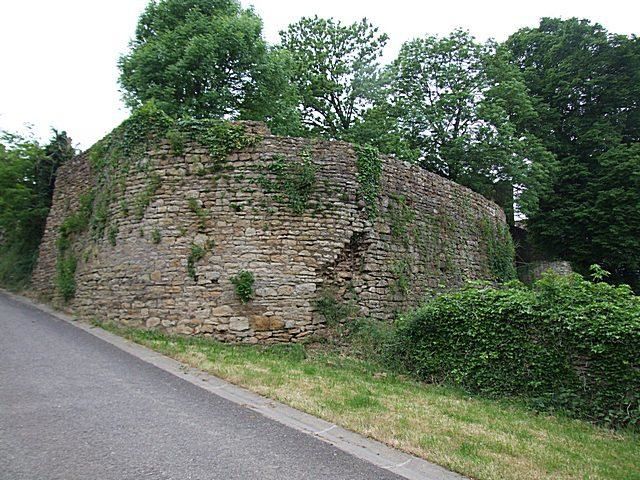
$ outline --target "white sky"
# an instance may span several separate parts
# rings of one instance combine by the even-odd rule
[[[36,135],[44,139],[48,138],[50,127],[66,130],[78,146],[86,148],[120,123],[128,114],[121,101],[117,81],[117,59],[127,48],[139,16],[148,0],[0,0],[0,129],[24,132],[24,124],[32,124]],[[532,1],[464,0],[415,1],[407,0],[384,1],[292,0],[241,0],[244,6],[253,5],[264,22],[266,39],[274,44],[278,39],[278,31],[303,16],[332,16],[347,23],[365,16],[391,37],[386,52],[386,60],[393,59],[403,41],[426,34],[446,34],[457,27],[466,28],[480,40],[491,37],[501,41],[521,27],[537,25],[540,17],[549,16],[589,18],[602,24],[613,33],[640,34],[640,2],[632,0],[536,0]]]

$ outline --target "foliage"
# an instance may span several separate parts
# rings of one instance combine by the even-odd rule
[[[254,276],[252,272],[245,270],[243,270],[230,278],[231,283],[234,285],[236,293],[242,303],[245,304],[253,297],[253,287],[255,280]]]
[[[135,37],[130,44],[130,51],[120,58],[119,65],[121,71],[120,80],[126,103],[134,109],[150,100],[155,100],[162,109],[172,116],[217,117],[238,116],[245,100],[254,88],[258,66],[264,63],[267,52],[265,43],[261,36],[262,21],[251,9],[243,9],[236,0],[164,0],[150,2],[138,21]]]
[[[246,134],[243,126],[239,124],[233,124],[227,121],[214,119],[197,119],[187,117],[176,121],[173,129],[178,130],[186,141],[194,141],[207,148],[214,162],[222,162],[230,152],[241,150],[255,144],[258,138]]]
[[[318,168],[312,161],[308,152],[302,152],[300,155],[300,161],[287,161],[282,157],[278,157],[266,166],[267,172],[274,176],[275,180],[269,179],[266,175],[262,175],[257,181],[267,193],[272,193],[276,194],[276,200],[286,202],[294,213],[299,214],[303,213],[307,207],[310,197],[314,190],[316,183],[316,175]]]
[[[450,383],[484,395],[520,397],[541,410],[559,409],[571,415],[614,426],[637,425],[640,420],[640,367],[637,353],[640,348],[640,301],[627,286],[613,287],[603,282],[593,283],[576,274],[566,277],[547,274],[530,289],[514,282],[501,288],[473,285],[458,292],[443,294],[399,320],[390,354],[408,371],[425,381]]]
[[[145,210],[149,205],[153,197],[162,184],[162,181],[160,176],[156,174],[152,175],[142,191],[136,196],[135,203],[135,215],[138,220],[141,220],[144,216]]]
[[[315,307],[320,314],[324,317],[327,326],[331,327],[340,324],[356,313],[357,313],[357,308],[351,303],[344,303],[339,301],[335,292],[331,290],[325,290],[315,303]]]
[[[382,162],[380,158],[378,149],[370,145],[356,146],[357,159],[356,157],[357,177],[359,185],[359,193],[364,200],[367,213],[370,219],[375,218],[378,212],[378,197],[380,189],[380,180],[382,172]]]
[[[23,288],[28,282],[37,257],[39,243],[44,231],[46,219],[50,206],[56,174],[60,165],[72,157],[75,152],[66,133],[53,130],[53,135],[49,143],[43,147],[35,140],[6,132],[0,132],[0,285],[14,289]]]
[[[481,222],[481,233],[484,241],[487,247],[487,255],[489,263],[489,268],[494,280],[501,282],[506,282],[517,278],[515,263],[515,247],[508,227],[485,218]]]
[[[75,294],[76,288],[75,274],[77,266],[77,259],[73,253],[68,252],[58,258],[56,268],[57,272],[56,281],[56,286],[64,301],[67,302],[73,298]]]
[[[390,285],[392,293],[404,297],[410,293],[411,285],[411,266],[409,262],[405,257],[394,262],[391,268],[391,273],[393,274],[394,278]]]
[[[514,194],[521,210],[528,212],[535,211],[539,195],[544,193],[548,172],[554,160],[534,135],[526,129],[525,120],[535,118],[536,114],[519,71],[506,61],[503,52],[492,43],[479,44],[466,32],[459,30],[444,38],[427,37],[406,42],[402,47],[398,57],[388,69],[387,111],[397,118],[396,125],[404,141],[403,151],[397,153],[417,151],[419,164],[428,170],[467,186],[497,201],[508,212],[512,212]]]
[[[600,25],[573,18],[566,20],[544,18],[537,28],[525,28],[512,35],[507,42],[515,64],[520,68],[538,113],[538,119],[530,122],[530,128],[558,158],[560,167],[553,178],[552,192],[543,198],[539,212],[529,220],[528,229],[540,250],[571,261],[579,271],[585,272],[590,264],[599,263],[612,272],[611,282],[627,282],[640,290],[640,219],[637,213],[640,206],[640,106],[637,100],[640,96],[640,41],[637,37],[611,34]]]
[[[151,239],[153,244],[159,244],[161,241],[161,234],[159,229],[158,228],[154,228],[151,232]]]
[[[196,264],[205,256],[206,252],[205,248],[201,246],[196,244],[192,244],[190,250],[189,255],[187,259],[187,271],[189,276],[195,281],[197,280]]]
[[[293,79],[299,91],[303,124],[310,132],[332,138],[342,138],[359,121],[370,106],[371,100],[379,85],[379,71],[378,62],[388,37],[384,34],[379,34],[378,29],[365,19],[347,26],[332,19],[323,19],[316,16],[312,18],[304,18],[290,26],[280,34],[282,47],[290,53],[294,66]]]
[[[402,195],[399,195],[394,198],[389,210],[389,223],[391,235],[396,239],[401,241],[407,247],[409,240],[408,234],[410,226],[414,223],[416,216],[415,212],[407,203],[406,197]]]
[[[240,119],[264,121],[273,134],[287,136],[303,136],[305,132],[302,122],[302,115],[299,107],[301,100],[294,78],[295,70],[294,62],[290,52],[280,47],[269,47],[264,62],[256,66],[256,83],[251,93],[243,103]]]

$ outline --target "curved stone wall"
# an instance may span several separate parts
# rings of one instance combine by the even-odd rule
[[[351,315],[369,315],[384,320],[420,301],[434,289],[452,287],[470,279],[491,278],[487,239],[482,224],[504,226],[504,213],[495,204],[468,189],[412,165],[384,157],[375,218],[360,194],[356,150],[348,143],[271,136],[261,124],[246,123],[248,132],[262,135],[259,144],[228,155],[222,166],[213,163],[206,149],[190,142],[179,156],[173,153],[168,140],[146,153],[140,163],[144,168],[132,168],[122,187],[122,194],[110,203],[108,213],[109,234],[98,240],[85,233],[74,240],[73,249],[77,257],[75,297],[68,306],[81,316],[116,321],[126,325],[161,328],[174,333],[211,335],[225,341],[264,342],[300,340],[324,325],[327,304]],[[34,290],[56,298],[56,240],[61,222],[78,208],[79,197],[90,190],[95,182],[85,153],[60,168],[53,203],[33,280]],[[284,188],[278,192],[277,169],[268,167],[277,161],[281,165],[297,164],[307,158],[316,173],[304,211],[293,208]],[[255,276],[253,299],[242,304],[230,279],[244,269]],[[127,211],[148,186],[151,177],[159,184],[139,217]]]

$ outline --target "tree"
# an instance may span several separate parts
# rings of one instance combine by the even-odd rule
[[[216,117],[237,117],[242,109],[249,93],[256,89],[256,73],[267,59],[267,47],[261,35],[263,22],[251,9],[242,9],[237,0],[163,0],[151,2],[141,16],[128,53],[120,58],[119,65],[121,71],[120,80],[127,105],[134,108],[153,98],[160,108],[173,116]]]
[[[64,132],[54,131],[53,138],[47,146],[41,147],[37,141],[5,132],[0,132],[0,284],[12,287],[22,286],[28,279],[34,264],[51,202],[56,173],[59,166],[74,155],[75,151],[71,146],[71,141]]]
[[[331,138],[344,138],[355,125],[362,120],[364,114],[370,108],[373,96],[379,85],[379,68],[378,61],[388,38],[365,19],[347,26],[332,19],[316,18],[304,18],[290,26],[280,34],[282,46],[290,52],[294,63],[294,81],[299,91],[303,123],[309,132]]]
[[[255,76],[256,80],[254,87],[249,93],[242,107],[240,118],[247,120],[257,120],[266,122],[274,134],[289,136],[302,136],[304,132],[299,106],[300,102],[300,96],[293,80],[294,70],[293,59],[288,51],[277,47],[270,47],[265,61],[257,67]]]
[[[579,271],[586,271],[589,265],[596,263],[613,272],[612,280],[629,282],[640,289],[640,236],[638,228],[639,206],[638,161],[638,146],[640,134],[640,41],[636,36],[610,35],[602,26],[578,19],[565,20],[545,18],[537,28],[522,29],[511,36],[506,43],[533,97],[539,119],[529,125],[557,157],[560,167],[553,179],[552,192],[541,201],[539,211],[528,220],[528,227],[534,241],[546,253],[570,260]]]
[[[398,57],[389,68],[388,108],[397,119],[397,125],[406,144],[418,154],[418,162],[426,169],[469,187],[499,202],[509,214],[512,210],[514,194],[522,211],[534,211],[540,194],[544,192],[548,173],[553,164],[553,158],[545,149],[538,138],[526,129],[526,123],[534,121],[536,114],[518,70],[507,63],[503,52],[492,42],[479,44],[466,32],[457,30],[447,37],[439,38],[430,36],[406,42],[402,47]]]

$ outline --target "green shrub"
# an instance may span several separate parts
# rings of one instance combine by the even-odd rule
[[[255,279],[251,271],[243,270],[231,278],[230,280],[235,287],[235,290],[242,303],[246,303],[252,298],[253,294],[253,287]]]
[[[541,410],[561,410],[573,416],[615,426],[638,425],[640,417],[640,300],[628,287],[589,282],[578,275],[563,277],[547,274],[530,289],[518,283],[510,283],[501,288],[485,285],[472,287],[439,296],[399,320],[389,352],[391,358],[413,375],[431,382],[443,382],[461,386],[469,391],[487,395],[519,397]]]
[[[77,266],[77,260],[75,256],[67,252],[61,259],[59,256],[57,263],[57,271],[56,284],[58,291],[63,298],[66,303],[73,298],[75,294],[76,288],[75,274]]]

